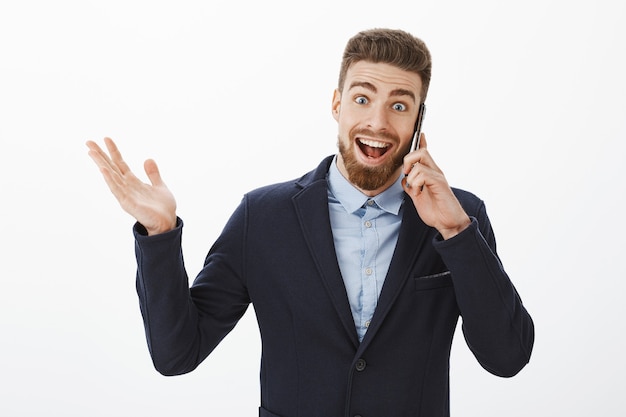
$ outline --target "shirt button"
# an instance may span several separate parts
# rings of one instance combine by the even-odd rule
[[[373,271],[372,268],[369,267],[365,269],[365,274],[369,276],[370,275],[371,275]]]
[[[363,359],[358,359],[355,365],[355,369],[360,372],[361,371],[363,371],[366,367],[366,361]]]
[[[364,223],[364,224],[366,228],[370,228],[372,225],[371,220],[370,222],[369,220]]]
[[[371,206],[374,204],[374,201],[372,200],[368,200],[367,203],[370,207]]]
[[[365,322],[365,327],[368,328],[370,324],[370,321],[369,320]]]

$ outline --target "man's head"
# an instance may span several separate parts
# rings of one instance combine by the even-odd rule
[[[430,81],[431,67],[430,53],[422,41],[405,32],[397,30],[375,29],[362,32],[350,39],[345,49],[339,79],[339,85],[334,94],[332,108],[333,114],[339,125],[339,169],[353,184],[369,195],[375,195],[387,188],[398,178],[404,155],[408,152],[420,103],[424,102]]]
[[[420,39],[415,37],[409,33],[401,30],[381,29],[373,29],[360,32],[349,40],[344,50],[338,82],[338,91],[343,91],[346,75],[351,65],[360,61],[366,61],[374,63],[386,63],[401,69],[418,74],[422,83],[422,89],[420,93],[421,102],[425,101],[431,77],[432,62],[430,53],[425,43]]]

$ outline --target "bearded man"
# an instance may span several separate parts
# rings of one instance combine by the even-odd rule
[[[157,371],[169,376],[193,371],[238,322],[251,302],[254,306],[262,340],[260,417],[449,416],[449,357],[457,320],[462,316],[464,337],[479,363],[490,373],[505,377],[516,375],[529,361],[534,339],[534,325],[497,255],[494,234],[483,202],[471,193],[450,187],[428,150],[425,135],[421,134],[418,149],[410,149],[431,78],[431,56],[424,42],[401,30],[374,29],[361,32],[349,40],[344,52],[338,86],[332,99],[332,114],[338,123],[338,154],[327,157],[319,166],[299,179],[254,190],[246,194],[208,254],[204,266],[189,288],[181,250],[182,220],[176,216],[176,202],[162,180],[154,160],[146,161],[145,170],[152,184],[141,183],[128,168],[112,140],[105,139],[109,155],[93,142],[88,142],[89,152],[121,206],[138,220],[134,227],[138,268],[137,286],[149,349]]]

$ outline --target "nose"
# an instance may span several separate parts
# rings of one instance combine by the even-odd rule
[[[389,115],[387,109],[383,106],[372,106],[369,110],[368,116],[366,121],[367,127],[375,131],[386,131],[389,126]]]

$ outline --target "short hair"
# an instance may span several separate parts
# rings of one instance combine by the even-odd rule
[[[360,61],[366,61],[374,63],[387,63],[403,70],[417,73],[422,83],[422,89],[420,93],[421,102],[425,101],[430,82],[432,62],[430,53],[425,43],[420,39],[403,30],[383,29],[370,29],[358,33],[349,40],[344,51],[339,75],[338,90],[342,92],[347,72],[351,65]]]

